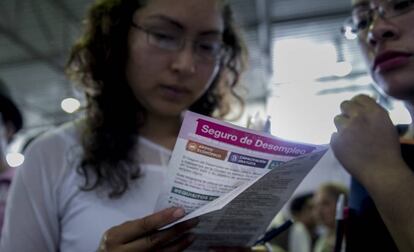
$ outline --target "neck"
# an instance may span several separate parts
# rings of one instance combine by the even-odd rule
[[[178,135],[182,120],[181,116],[173,117],[162,116],[154,115],[148,115],[146,122],[139,130],[139,134],[155,143],[172,150],[175,144]]]

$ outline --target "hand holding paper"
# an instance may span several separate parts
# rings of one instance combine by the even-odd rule
[[[290,142],[277,138],[265,133],[243,128],[193,113],[187,112],[169,164],[168,179],[158,200],[157,210],[171,206],[179,206],[185,208],[188,215],[179,221],[181,221],[200,216],[200,224],[194,231],[198,237],[191,249],[195,251],[202,251],[212,246],[251,246],[265,230],[268,224],[285,203],[302,180],[327,150],[327,146],[322,146]]]

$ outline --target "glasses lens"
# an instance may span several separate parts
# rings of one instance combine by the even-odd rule
[[[221,57],[223,47],[221,41],[201,41],[196,43],[196,53],[202,58],[208,60],[216,60]]]
[[[181,44],[181,40],[180,37],[174,34],[171,34],[163,32],[155,31],[151,31],[147,30],[149,44],[150,44],[159,48],[173,51],[179,49]]]

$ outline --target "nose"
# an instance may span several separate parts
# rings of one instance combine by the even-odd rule
[[[178,73],[185,74],[193,74],[196,70],[194,58],[194,51],[191,45],[191,43],[186,43],[186,45],[180,50],[176,53],[172,63],[172,67],[173,71]]]
[[[371,46],[375,46],[379,43],[388,40],[393,40],[397,38],[399,34],[398,33],[398,29],[392,22],[377,15],[374,19],[372,23],[369,28],[367,39],[367,41]]]

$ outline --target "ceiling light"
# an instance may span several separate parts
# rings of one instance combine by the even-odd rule
[[[23,157],[25,156],[20,153],[8,153],[6,156],[6,160],[9,166],[12,167],[17,167],[23,164],[25,158]]]
[[[357,35],[353,32],[351,27],[348,26],[343,29],[345,29],[344,34],[345,38],[349,40],[353,40],[357,38]]]
[[[65,112],[69,113],[73,113],[79,109],[80,108],[80,104],[79,100],[78,100],[74,98],[65,98],[61,103],[61,107]]]
[[[352,65],[348,62],[344,61],[346,62],[340,62],[336,63],[335,67],[334,68],[334,75],[338,77],[344,77],[348,75],[352,72]]]

